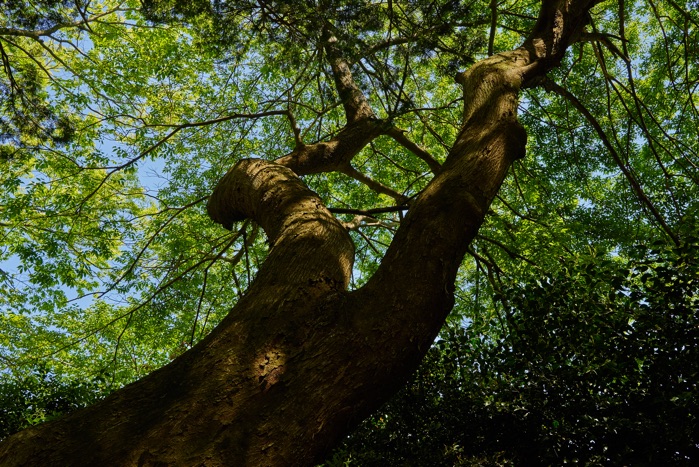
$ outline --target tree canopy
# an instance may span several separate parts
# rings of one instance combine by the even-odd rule
[[[315,342],[316,325],[341,330],[348,320],[368,340],[409,341],[386,356],[406,361],[380,392],[380,403],[402,387],[442,325],[442,333],[406,390],[360,428],[338,453],[371,463],[392,449],[397,463],[411,458],[408,447],[424,437],[431,449],[412,453],[451,463],[484,455],[526,461],[562,458],[602,462],[697,459],[697,403],[699,184],[699,4],[694,0],[543,1],[323,0],[297,2],[175,0],[11,1],[0,12],[0,343],[2,436],[91,402],[182,358],[194,361],[192,350],[225,319],[255,321],[251,295],[300,312],[291,324],[306,335],[272,334],[269,339]],[[337,438],[376,408],[369,403],[338,419]],[[671,451],[652,457],[637,440],[663,440]],[[252,329],[261,336],[278,321],[265,315]],[[479,429],[434,415],[440,411],[456,413]],[[318,280],[300,259],[312,256],[323,276]],[[402,299],[435,318],[424,324]],[[264,369],[265,393],[281,376]],[[411,417],[400,408],[414,408],[413,426],[390,425]],[[329,307],[327,322],[303,321]],[[372,313],[396,335],[366,322]],[[260,368],[276,364],[268,351]],[[487,162],[502,151],[507,163]],[[321,288],[305,291],[295,280]],[[348,298],[325,300],[328,291]],[[292,190],[291,202],[277,192]],[[471,188],[491,176],[494,182]]]

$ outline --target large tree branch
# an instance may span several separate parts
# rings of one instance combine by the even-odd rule
[[[375,138],[384,133],[390,126],[376,118],[366,98],[353,79],[348,61],[344,58],[338,46],[338,40],[332,32],[330,26],[325,25],[322,35],[324,50],[331,68],[335,86],[345,111],[347,122],[346,126],[331,140],[308,145],[303,144],[296,133],[296,147],[293,151],[274,161],[291,169],[298,175],[304,175],[323,172],[340,171],[344,170],[358,153]]]
[[[298,175],[306,175],[316,173],[336,171],[342,171],[360,151],[374,139],[384,133],[390,126],[385,122],[371,118],[359,120],[346,126],[331,140],[307,145],[298,145],[292,152],[275,160],[275,162],[291,169]]]
[[[512,162],[525,155],[526,133],[517,119],[518,92],[524,86],[535,85],[550,69],[558,64],[571,41],[582,31],[588,20],[588,11],[597,0],[544,0],[535,30],[522,46],[512,51],[494,55],[478,63],[457,77],[464,89],[465,106],[462,130],[438,174],[414,201],[399,228],[378,270],[365,286],[350,295],[348,306],[355,311],[355,324],[381,352],[391,369],[383,368],[388,378],[374,377],[376,384],[390,385],[394,378],[401,380],[417,365],[441,327],[454,302],[454,283],[458,269],[470,243],[475,236]]]
[[[424,161],[429,167],[434,174],[438,173],[441,167],[440,163],[427,151],[411,140],[405,135],[405,131],[400,129],[397,127],[392,127],[387,133],[387,135],[394,139],[398,143]]]
[[[340,171],[344,174],[364,184],[375,192],[389,196],[401,204],[407,203],[408,197],[396,191],[380,182],[373,179],[359,171],[350,164],[349,164]]]
[[[366,146],[379,136],[388,135],[427,164],[433,173],[437,173],[441,167],[438,161],[429,153],[411,140],[399,129],[390,122],[376,119],[372,117],[358,120],[345,126],[336,136],[329,140],[307,145],[297,140],[297,146],[289,153],[275,160],[275,162],[291,169],[298,175],[304,175],[334,171],[347,173],[347,168],[355,156]]]
[[[344,58],[338,45],[338,41],[335,35],[330,32],[330,26],[325,26],[323,33],[324,49],[330,64],[336,88],[344,108],[348,123],[355,122],[359,120],[374,117],[375,115],[362,91],[357,86],[352,76],[349,62]]]
[[[248,218],[254,219],[264,230],[272,247],[268,259],[258,273],[257,282],[268,274],[281,275],[285,281],[299,287],[312,283],[321,282],[336,289],[344,289],[349,283],[354,251],[352,243],[342,226],[324,206],[318,196],[306,187],[292,171],[278,164],[257,159],[246,159],[236,164],[217,185],[207,205],[208,214],[216,222],[230,230],[236,221]],[[284,262],[274,258],[290,254],[294,260]],[[315,264],[315,268],[309,265],[310,258]]]

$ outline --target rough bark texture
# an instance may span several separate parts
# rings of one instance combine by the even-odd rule
[[[20,432],[0,445],[0,465],[168,466],[215,465],[309,465],[322,459],[335,442],[396,391],[420,362],[453,306],[453,289],[457,270],[512,162],[525,155],[526,133],[517,120],[517,98],[520,87],[532,85],[559,61],[568,45],[582,29],[594,0],[544,1],[541,16],[531,37],[519,49],[487,58],[456,78],[465,90],[464,127],[448,158],[426,189],[414,200],[378,271],[362,289],[347,293],[354,248],[346,231],[296,175],[316,171],[338,170],[379,131],[361,96],[354,92],[350,72],[328,37],[327,53],[334,69],[338,91],[346,96],[347,128],[332,141],[316,145],[317,156],[306,146],[277,161],[243,160],[230,170],[217,186],[208,204],[211,218],[229,228],[237,220],[252,217],[264,228],[273,247],[246,295],[209,336],[169,365],[109,396],[98,404],[55,421]],[[341,140],[352,131],[354,137]]]

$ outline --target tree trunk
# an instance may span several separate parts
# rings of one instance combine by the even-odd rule
[[[376,273],[362,289],[347,292],[354,251],[348,233],[293,171],[316,170],[322,165],[311,155],[313,149],[338,167],[350,161],[355,149],[344,145],[338,163],[330,141],[326,146],[303,146],[276,162],[241,160],[220,182],[208,203],[211,218],[229,229],[236,220],[251,217],[263,227],[273,247],[248,292],[209,336],[173,362],[90,407],[16,434],[0,445],[0,465],[168,466],[215,465],[310,465],[321,460],[338,440],[400,388],[428,350],[453,305],[453,291],[457,270],[512,162],[525,155],[526,133],[517,120],[517,99],[520,88],[531,85],[559,62],[566,48],[582,30],[594,0],[545,0],[534,32],[521,48],[487,58],[456,78],[465,90],[464,126],[444,165],[426,189],[415,199]],[[378,132],[371,114],[348,109],[350,131]],[[353,139],[363,146],[376,135]],[[361,96],[351,95],[362,106]]]

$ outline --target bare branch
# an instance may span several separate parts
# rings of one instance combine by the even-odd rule
[[[327,208],[331,213],[338,214],[353,214],[365,216],[374,218],[374,214],[388,213],[391,212],[403,212],[408,210],[408,205],[404,204],[403,205],[386,207],[380,208],[375,208],[363,210],[350,208]]]
[[[348,123],[367,118],[373,118],[375,115],[362,91],[358,87],[354,81],[350,68],[350,64],[342,55],[340,50],[337,45],[338,40],[329,30],[327,26],[324,31],[325,51],[332,70],[335,85],[345,110]]]
[[[289,120],[290,124],[294,137],[296,147],[300,147],[304,145],[301,136],[301,131],[298,125],[295,117],[293,113],[289,107],[286,113]]]
[[[382,227],[394,231],[400,224],[399,222],[389,219],[388,220],[380,219],[370,216],[357,215],[350,222],[342,222],[342,225],[349,231],[358,231],[360,227]]]
[[[406,203],[409,198],[378,181],[372,179],[359,171],[349,164],[339,171],[364,184],[374,191],[383,194],[390,196],[398,202],[402,204]]]
[[[621,39],[617,37],[609,34],[596,32],[582,32],[578,41],[583,42],[598,42],[602,44],[616,56],[628,64],[630,61],[629,57],[620,50],[609,38]]]
[[[495,245],[504,251],[510,258],[514,259],[518,259],[522,260],[535,267],[538,268],[537,264],[528,258],[523,256],[516,252],[511,249],[501,242],[485,235],[479,233],[476,238],[484,240]]]
[[[491,0],[490,3],[491,14],[490,23],[490,31],[488,43],[488,56],[493,55],[494,51],[494,42],[497,26],[498,8],[497,0]]]
[[[441,164],[427,151],[412,141],[405,135],[405,131],[396,127],[392,127],[386,134],[391,137],[405,148],[423,160],[434,174],[438,173],[441,168]]]
[[[128,168],[146,156],[160,147],[176,134],[183,129],[192,128],[216,124],[234,119],[245,118],[261,118],[266,116],[279,115],[287,115],[288,111],[275,110],[277,111],[270,111],[253,114],[233,114],[215,119],[205,121],[171,125],[162,124],[160,125],[147,125],[153,127],[161,127],[174,128],[171,132],[144,151],[137,156],[119,165],[114,167],[108,172],[95,189],[86,196],[77,207],[77,211],[80,212],[87,201],[89,201],[104,185],[112,175],[121,170]]]

